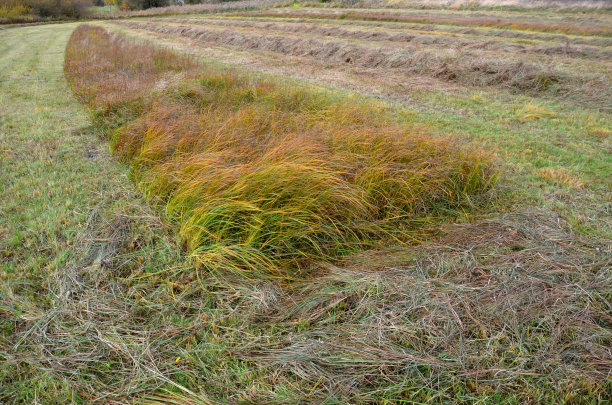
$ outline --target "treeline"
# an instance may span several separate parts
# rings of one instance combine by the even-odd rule
[[[162,7],[191,4],[212,3],[219,3],[235,1],[236,0],[94,0],[94,4],[97,6],[115,6],[120,9],[125,10],[141,10],[158,7]]]
[[[83,17],[88,13],[92,4],[90,0],[0,0],[0,23],[34,22],[49,19],[65,18],[76,19]]]
[[[93,6],[104,6],[115,7],[122,10],[142,10],[155,7],[163,7],[175,5],[210,3],[220,3],[233,0],[113,0],[0,0],[0,23],[22,23],[42,21],[57,19],[77,19],[91,16],[91,10]]]

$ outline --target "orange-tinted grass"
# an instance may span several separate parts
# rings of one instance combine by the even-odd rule
[[[392,236],[401,239],[412,227],[411,222],[458,208],[473,196],[487,191],[496,178],[489,158],[483,152],[468,150],[449,138],[434,137],[410,128],[397,117],[397,112],[383,104],[336,96],[304,87],[291,87],[266,79],[259,79],[235,73],[221,74],[169,53],[167,64],[154,63],[148,55],[164,55],[161,50],[131,43],[98,29],[82,27],[75,31],[67,50],[66,73],[75,90],[91,109],[105,118],[119,107],[129,109],[120,122],[114,119],[113,151],[133,164],[135,176],[149,197],[163,203],[167,216],[180,225],[180,236],[201,266],[211,270],[227,269],[248,275],[271,274],[286,276],[306,258],[333,258]],[[130,79],[139,83],[119,85],[127,70]]]

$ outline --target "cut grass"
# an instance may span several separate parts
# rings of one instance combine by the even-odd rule
[[[576,45],[586,45],[604,47],[612,44],[612,38],[606,37],[569,35],[539,32],[517,31],[509,29],[499,29],[484,27],[470,27],[428,24],[357,20],[328,19],[322,18],[309,19],[307,15],[296,17],[261,17],[255,14],[246,14],[242,16],[238,15],[226,16],[206,16],[211,19],[228,19],[242,21],[292,23],[317,22],[322,25],[359,28],[358,27],[380,28],[427,34],[455,36],[466,36],[480,38],[501,38],[527,44],[540,41],[544,43],[554,43]],[[202,16],[187,16],[180,18],[197,21],[203,18]]]
[[[127,371],[121,367],[138,358],[132,327],[141,331],[136,322],[147,310],[133,293],[123,293],[125,286],[117,280],[137,269],[165,268],[182,265],[180,250],[127,178],[127,170],[109,156],[107,146],[101,144],[86,113],[72,95],[62,73],[65,45],[76,24],[56,24],[16,28],[0,31],[0,365],[0,404],[59,404],[93,402],[108,403],[109,394],[116,400],[142,388],[131,382],[146,375],[154,388],[157,378],[151,373],[135,370]],[[132,326],[123,322],[131,318]]]
[[[433,47],[424,49],[389,46],[382,49],[371,44],[358,44],[335,38],[322,38],[234,29],[211,28],[194,25],[179,25],[156,22],[124,22],[118,24],[134,29],[145,30],[169,36],[190,38],[205,45],[215,44],[257,51],[273,51],[284,55],[311,58],[322,62],[397,72],[409,75],[427,75],[433,78],[469,86],[494,86],[532,95],[547,95],[553,97],[570,97],[585,104],[605,109],[610,108],[608,95],[612,93],[612,89],[606,79],[606,64],[596,66],[604,68],[604,72],[586,72],[579,65],[566,69],[530,62],[519,53],[497,54],[480,53],[473,51],[457,51]]]
[[[316,8],[298,10],[284,9],[249,12],[249,14],[243,13],[230,14],[239,16],[252,15],[262,17],[270,17],[297,18],[301,17],[327,19],[378,21],[401,22],[429,24],[445,24],[457,26],[466,26],[500,28],[515,30],[543,32],[551,32],[580,35],[612,36],[612,26],[606,20],[589,24],[583,22],[573,21],[568,22],[531,18],[527,15],[516,17],[509,17],[494,15],[489,16],[480,14],[471,15],[451,14],[442,12],[430,13],[422,13],[418,11],[410,10],[403,12],[399,10],[372,9],[332,10],[323,11]]]
[[[137,177],[149,196],[163,202],[168,216],[181,225],[180,234],[197,261],[208,270],[231,269],[246,274],[271,273],[280,276],[309,258],[332,258],[373,245],[371,241],[390,237],[403,239],[413,224],[427,217],[444,215],[489,189],[495,178],[488,158],[479,152],[469,152],[450,139],[427,136],[402,123],[396,112],[382,105],[356,100],[337,100],[324,93],[304,88],[288,88],[269,81],[256,80],[233,73],[200,72],[188,59],[114,36],[101,29],[82,26],[75,33],[66,51],[66,73],[78,96],[88,105],[96,119],[111,120],[116,127],[112,141],[114,150],[133,164]],[[146,92],[164,86],[150,97]]]
[[[570,45],[570,41],[554,43],[532,40],[533,43],[520,42],[511,39],[497,38],[494,42],[490,38],[471,35],[449,34],[433,31],[398,29],[387,27],[385,29],[353,26],[346,27],[336,24],[327,24],[322,21],[287,20],[275,21],[270,19],[262,21],[252,18],[201,18],[174,18],[154,19],[155,23],[170,24],[198,25],[247,28],[251,32],[258,30],[274,33],[282,32],[297,33],[327,37],[365,40],[376,42],[387,42],[405,47],[409,45],[447,47],[457,50],[468,48],[474,50],[486,50],[501,51],[513,53],[532,53],[550,55],[562,55],[568,57],[581,58],[608,59],[612,58],[612,52],[599,47]]]

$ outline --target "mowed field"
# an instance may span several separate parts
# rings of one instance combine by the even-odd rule
[[[245,5],[202,6],[199,13],[0,29],[0,264],[0,403],[153,403],[158,404],[285,403],[607,403],[612,397],[612,12],[608,9],[420,6],[401,2],[384,7],[310,3],[245,10]]]
[[[555,14],[549,11],[434,11],[402,9],[346,9],[300,7],[231,14],[227,16],[195,16],[188,18],[155,18],[148,20],[124,21],[117,23],[139,33],[187,44],[192,48],[212,48],[227,55],[222,59],[249,64],[261,64],[271,70],[276,66],[285,66],[283,72],[320,79],[333,75],[341,85],[353,84],[356,89],[383,92],[393,96],[406,94],[402,87],[441,90],[458,86],[493,86],[531,95],[538,94],[576,101],[582,105],[609,110],[611,97],[609,83],[612,22],[609,13],[595,12]]]

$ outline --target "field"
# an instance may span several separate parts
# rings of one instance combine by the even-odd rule
[[[245,2],[154,9],[91,22],[1,28],[0,34],[0,403],[208,404],[219,403],[504,403],[608,403],[612,394],[612,10],[596,2],[552,2],[528,8],[519,1],[447,4],[436,0],[424,2],[315,3]]]

